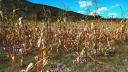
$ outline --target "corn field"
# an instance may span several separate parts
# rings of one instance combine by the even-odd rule
[[[94,21],[90,22],[85,21],[73,22],[52,22],[54,23],[48,22],[35,23],[33,22],[21,22],[21,19],[19,19],[19,23],[16,25],[12,27],[8,26],[2,26],[1,24],[0,31],[0,52],[5,55],[5,57],[11,61],[12,66],[18,64],[19,68],[23,66],[22,72],[27,72],[31,71],[40,72],[75,72],[68,68],[64,71],[63,67],[67,67],[63,63],[59,68],[55,65],[53,64],[57,61],[56,60],[57,55],[58,57],[62,55],[72,54],[73,57],[71,61],[72,64],[76,64],[80,65],[90,63],[88,62],[93,62],[97,64],[107,64],[104,62],[102,62],[98,60],[99,57],[104,56],[104,57],[109,56],[115,55],[118,49],[118,45],[122,44],[128,41],[128,28],[127,23],[123,22],[125,23],[120,22],[119,24],[111,24],[111,22],[108,24],[104,22],[98,22]],[[32,53],[36,53],[32,57],[30,62],[26,64],[26,55],[30,55],[30,57]],[[52,62],[49,61],[53,60],[52,61]]]

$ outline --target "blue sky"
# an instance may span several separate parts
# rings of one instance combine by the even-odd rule
[[[66,10],[72,11],[84,14],[93,15],[96,13],[106,18],[111,17],[123,18],[125,18],[123,17],[128,18],[128,0],[97,0],[97,7],[96,4],[95,5],[94,0],[28,0],[28,1],[39,4],[43,4],[59,8]]]

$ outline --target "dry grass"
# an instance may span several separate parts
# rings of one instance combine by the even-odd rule
[[[62,63],[60,69],[57,70],[61,70],[64,72],[62,69],[64,66],[65,70],[71,71],[75,71],[77,72],[83,64],[87,65],[90,63],[95,66],[99,67],[105,64],[106,65],[107,63],[103,60],[102,62],[102,58],[110,56],[111,58],[115,53],[120,51],[118,47],[123,47],[119,45],[121,44],[119,43],[124,44],[127,42],[128,38],[128,28],[125,22],[117,24],[113,22],[114,23],[110,22],[107,23],[102,21],[103,22],[91,21],[70,22],[53,22],[55,23],[46,22],[36,23],[31,21],[27,22],[26,21],[22,22],[20,20],[20,25],[11,26],[5,25],[6,26],[1,26],[0,31],[1,41],[0,45],[2,54],[4,54],[8,60],[9,59],[12,63],[12,66],[18,64],[18,68],[19,67],[23,66],[24,67],[19,69],[25,69],[29,70],[29,66],[32,67],[31,71],[37,71],[56,70],[58,66],[53,64],[59,63],[57,62]],[[30,56],[30,64],[25,62],[29,59]],[[95,67],[94,71],[98,71],[96,67]],[[84,69],[88,71],[90,71],[88,69]],[[82,68],[81,72],[84,71]],[[77,65],[75,66],[70,66],[72,65]],[[31,54],[35,53],[34,54],[34,55]],[[66,67],[69,66],[69,68]],[[16,71],[18,70],[13,70]]]

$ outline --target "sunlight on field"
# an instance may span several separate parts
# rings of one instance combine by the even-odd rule
[[[0,68],[0,72],[9,72],[7,71],[14,72],[25,72],[23,71],[29,72],[27,71],[34,72],[42,71],[57,72],[55,71],[64,72],[81,72],[85,71],[90,72],[100,72],[102,69],[102,72],[115,72],[113,71],[120,72],[120,71],[127,72],[128,70],[128,55],[127,57],[128,48],[127,44],[128,38],[128,29],[127,22],[114,22],[97,21],[93,20],[92,21],[88,21],[66,22],[62,22],[64,21],[56,22],[42,22],[28,21],[24,21],[20,24],[17,23],[19,22],[8,22],[8,24],[1,24],[0,31],[0,64],[1,62]]]
[[[43,0],[45,1],[37,0],[0,0],[0,72],[128,72],[128,24],[127,1],[123,0],[118,1],[100,0],[62,0]],[[41,2],[47,3],[46,5]]]

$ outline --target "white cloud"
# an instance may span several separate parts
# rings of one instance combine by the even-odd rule
[[[126,14],[126,18],[128,18],[128,14]]]
[[[79,1],[79,4],[81,8],[88,7],[92,5],[92,2],[90,1]]]
[[[85,13],[85,11],[83,10],[79,11],[77,12],[79,13]]]
[[[102,7],[98,9],[97,8],[97,13],[100,13],[98,14],[105,12],[109,10],[107,7]]]
[[[98,14],[94,11],[92,12],[90,12],[89,15],[93,15]]]
[[[100,7],[102,8],[98,8],[97,10],[91,12],[90,15],[98,14],[102,14],[107,11],[110,10],[106,7]]]
[[[120,4],[116,4],[110,7],[111,8],[115,8],[120,6]]]
[[[124,17],[127,18],[128,18],[128,16]]]
[[[109,13],[108,16],[113,18],[117,17],[117,14],[115,13]]]

